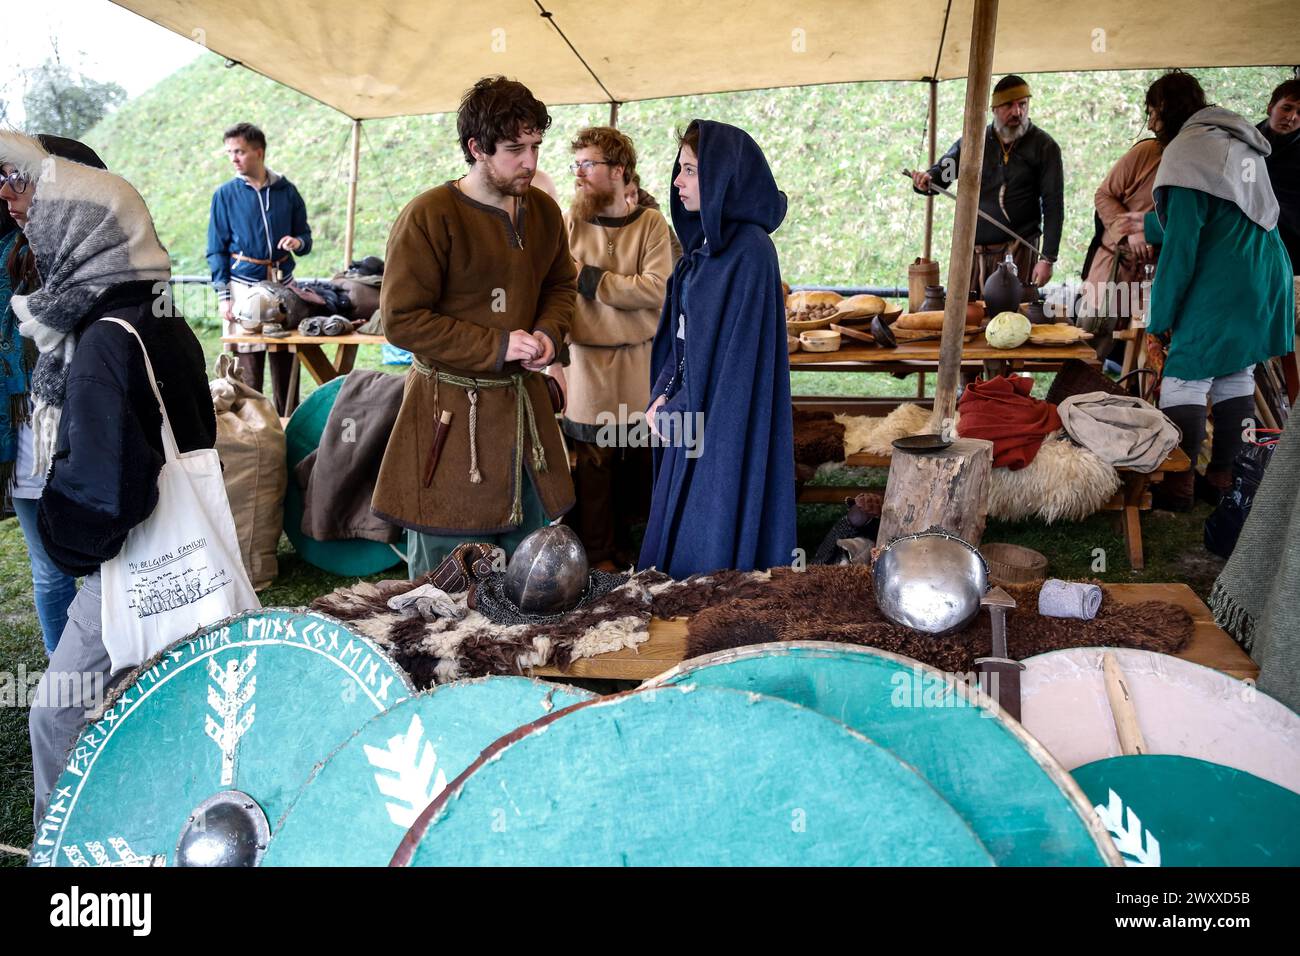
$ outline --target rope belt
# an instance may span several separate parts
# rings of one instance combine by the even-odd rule
[[[470,449],[469,480],[476,484],[483,482],[478,466],[477,443],[477,409],[480,389],[514,388],[516,395],[516,416],[514,493],[509,523],[518,524],[523,521],[522,498],[523,464],[522,449],[526,427],[532,447],[532,461],[535,471],[541,473],[547,471],[547,462],[538,431],[531,398],[525,386],[525,373],[518,372],[505,379],[480,379],[455,375],[433,367],[413,356],[413,369],[435,382],[435,389],[441,382],[467,390],[470,407],[469,416],[469,433]]]

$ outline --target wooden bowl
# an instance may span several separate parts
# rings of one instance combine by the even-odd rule
[[[841,342],[841,334],[835,331],[825,330],[814,330],[804,332],[798,337],[802,350],[810,352],[831,352],[839,349]]]
[[[902,307],[894,309],[888,309],[879,316],[886,325],[891,325],[903,314],[904,310]]]
[[[979,550],[988,565],[990,582],[1000,586],[1033,584],[1045,580],[1048,564],[1046,557],[1033,549],[1006,543],[991,543],[982,545]]]
[[[798,336],[805,332],[825,329],[836,320],[833,315],[822,319],[798,320],[787,320],[787,334],[794,336]]]

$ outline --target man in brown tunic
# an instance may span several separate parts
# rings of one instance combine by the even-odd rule
[[[650,401],[650,354],[673,261],[668,224],[660,213],[629,202],[627,192],[635,171],[636,153],[631,140],[613,127],[596,127],[580,131],[571,145],[574,150],[575,196],[565,219],[571,252],[579,268],[577,308],[570,336],[570,363],[565,370],[568,400],[563,428],[576,454],[577,505],[568,518],[586,548],[592,565],[610,570],[636,562],[630,527],[647,519],[653,469],[648,442],[636,448],[628,436]]]
[[[541,370],[553,362],[572,324],[577,279],[558,205],[530,183],[537,169],[538,149],[551,118],[524,85],[497,77],[480,80],[461,100],[457,130],[470,173],[421,194],[403,210],[390,233],[381,303],[386,338],[415,355],[402,405],[387,446],[372,502],[375,513],[408,529],[409,574],[413,580],[437,565],[456,545],[466,540],[494,542],[510,553],[526,534],[561,516],[574,505],[574,492],[564,445]],[[435,460],[430,455],[442,413],[451,412],[444,446]]]

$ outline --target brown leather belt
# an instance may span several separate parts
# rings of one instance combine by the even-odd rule
[[[266,270],[266,280],[274,280],[274,267],[285,262],[289,261],[290,257],[287,253],[279,259],[260,259],[247,256],[241,253],[231,253],[232,260],[263,266]]]

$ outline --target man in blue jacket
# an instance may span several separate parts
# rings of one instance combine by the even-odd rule
[[[291,283],[296,255],[308,255],[313,245],[304,202],[293,183],[265,166],[266,138],[261,130],[249,123],[239,123],[224,132],[225,148],[237,175],[217,189],[212,199],[207,249],[207,259],[228,335],[243,332],[234,319],[235,309],[257,282],[273,278]],[[287,404],[293,353],[282,351],[271,353],[272,387],[277,408],[283,410]],[[259,390],[263,388],[266,352],[263,345],[240,345],[235,348],[248,381]]]

